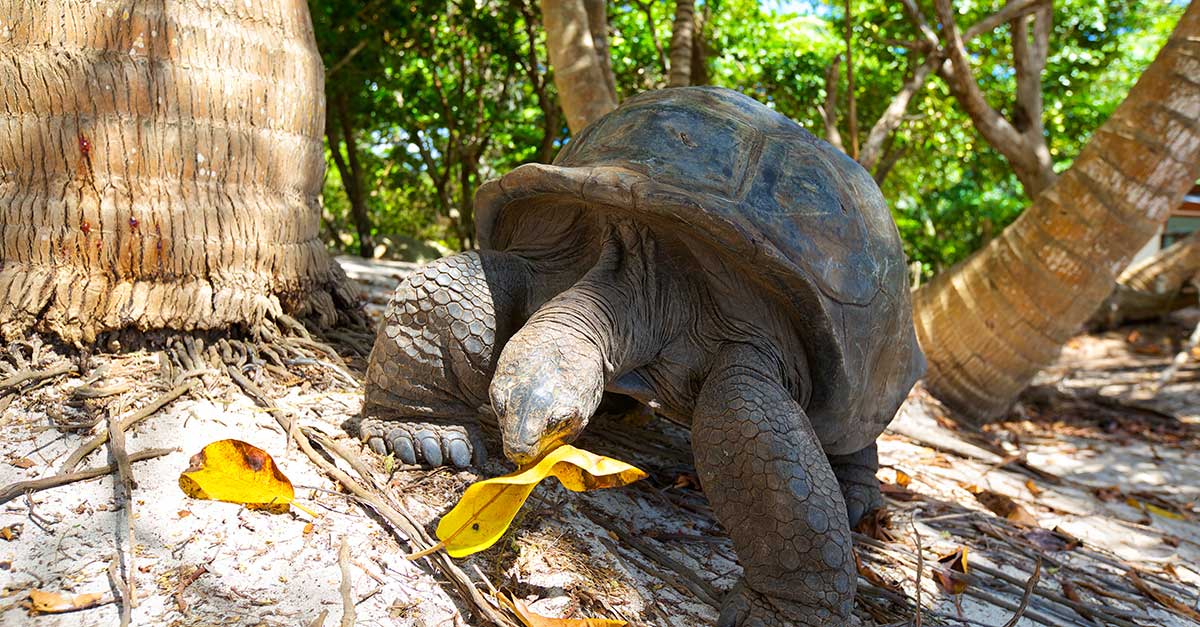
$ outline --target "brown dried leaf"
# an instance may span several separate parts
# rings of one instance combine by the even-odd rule
[[[27,457],[22,457],[10,462],[10,465],[22,469],[28,469],[34,466],[36,462],[34,462]]]
[[[902,595],[903,593],[899,584],[887,580],[875,570],[865,564],[861,559],[857,551],[852,551],[855,561],[858,574],[876,586]]]
[[[1020,534],[1022,538],[1044,552],[1068,551],[1076,548],[1082,544],[1080,540],[1056,527],[1053,531],[1038,527],[1024,531]]]
[[[1024,508],[1010,497],[990,490],[980,490],[974,494],[976,499],[989,510],[1015,524],[1034,527],[1038,525],[1037,520]]]
[[[865,514],[854,528],[855,531],[862,534],[884,542],[894,542],[897,538],[890,530],[892,521],[890,510],[886,507],[879,507]]]
[[[1031,479],[1027,479],[1024,484],[1028,491],[1035,497],[1039,497],[1044,491]]]
[[[935,578],[939,584],[947,593],[957,595],[961,594],[966,590],[967,584],[966,576],[969,572],[968,559],[968,548],[960,545],[957,549],[938,558],[939,566],[933,569]]]
[[[1184,617],[1200,622],[1200,613],[1185,603],[1161,591],[1154,588],[1144,580],[1133,568],[1124,575],[1142,594],[1152,599],[1161,605]]]

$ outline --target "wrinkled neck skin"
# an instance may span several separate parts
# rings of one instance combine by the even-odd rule
[[[675,264],[666,263],[650,230],[627,221],[607,226],[597,262],[582,278],[538,308],[503,349],[491,386],[492,403],[500,422],[506,456],[519,465],[530,463],[558,445],[571,441],[581,432],[598,405],[605,386],[622,374],[648,363],[683,330],[693,326],[689,282],[671,272]]]

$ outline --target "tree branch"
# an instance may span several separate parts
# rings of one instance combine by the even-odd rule
[[[995,147],[1007,156],[1020,154],[1026,148],[1024,140],[1015,127],[988,103],[973,74],[963,40],[957,26],[950,0],[935,0],[934,4],[938,19],[942,27],[946,54],[953,67],[953,74],[947,80],[949,86],[982,135]]]
[[[923,63],[917,67],[873,126],[859,156],[858,162],[869,171],[874,171],[880,159],[886,142],[903,122],[905,114],[912,98],[922,89],[932,71],[942,63],[943,59],[940,53],[935,52],[926,57]]]

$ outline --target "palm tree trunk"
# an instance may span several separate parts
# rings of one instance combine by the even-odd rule
[[[916,292],[914,303],[917,332],[929,362],[928,389],[953,408],[975,419],[986,419],[1004,412],[1037,372],[1051,362],[1112,289],[1117,276],[1150,237],[1200,175],[1200,3],[1190,5],[1166,45],[1110,119],[1094,135],[1072,166],[1009,227],[965,262],[940,275]]]
[[[694,0],[676,0],[676,7],[673,25],[673,33],[669,48],[670,67],[668,87],[684,87],[691,85],[691,76],[693,49],[693,37],[695,28],[694,7]]]
[[[0,335],[13,340],[33,329],[56,334],[68,342],[92,342],[100,332],[125,328],[215,329],[237,324],[253,326],[277,314],[311,315],[329,324],[354,305],[354,295],[317,238],[323,162],[323,76],[306,4],[298,0],[268,3],[216,2],[136,3],[82,3],[52,0],[38,3],[6,3],[0,10],[6,36],[0,41]]]

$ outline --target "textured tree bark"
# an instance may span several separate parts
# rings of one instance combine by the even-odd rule
[[[668,87],[684,87],[691,85],[691,77],[693,46],[693,37],[695,26],[695,19],[694,0],[676,0],[672,37],[669,48],[670,68],[668,83]]]
[[[1200,3],[1190,5],[1166,45],[1112,116],[1096,133],[1072,165],[1053,185],[1040,194],[1018,219],[967,261],[941,274],[917,291],[914,301],[916,330],[929,363],[927,386],[938,398],[966,415],[981,420],[1003,413],[1036,373],[1056,357],[1060,349],[1111,291],[1115,279],[1200,175]]]
[[[580,132],[588,124],[616,107],[617,103],[615,87],[608,53],[606,20],[592,26],[593,16],[598,15],[603,21],[604,5],[602,0],[542,0],[543,22],[547,32],[547,48],[554,71],[554,80],[569,128],[573,134]],[[597,35],[604,35],[598,42]]]
[[[323,76],[306,4],[297,0],[267,3],[219,2],[128,3],[51,1],[36,3],[7,3],[0,7],[0,233],[0,334],[11,341],[34,329],[55,334],[69,342],[92,342],[100,332],[124,328],[217,329],[239,324],[252,326],[278,314],[311,315],[328,325],[354,306],[355,295],[317,238],[323,161]]]
[[[1149,320],[1197,303],[1197,295],[1188,287],[1200,278],[1200,231],[1197,232],[1124,271],[1119,278],[1116,287],[1093,317],[1089,324],[1098,327],[1115,327],[1125,322]]]

